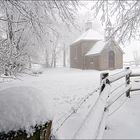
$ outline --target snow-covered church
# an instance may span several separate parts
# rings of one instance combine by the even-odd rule
[[[123,51],[114,39],[108,39],[112,31],[112,27],[111,23],[109,24],[108,25],[105,31],[105,32],[100,33],[96,27],[95,27],[93,22],[91,21],[87,21],[85,25],[85,32],[77,39],[70,45],[70,66],[71,68],[86,69],[106,70],[110,70],[122,68],[123,66]]]

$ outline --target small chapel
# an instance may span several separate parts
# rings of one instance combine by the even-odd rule
[[[104,32],[105,33],[101,33],[96,30],[97,29],[92,27],[94,27],[94,23],[91,21],[87,21],[85,27],[85,32],[77,39],[70,45],[70,66],[71,68],[86,69],[93,69],[102,71],[103,70],[111,70],[118,69],[123,67],[123,55],[124,53],[120,46],[118,44],[113,37],[110,38],[113,28],[110,21],[109,23],[108,23]]]

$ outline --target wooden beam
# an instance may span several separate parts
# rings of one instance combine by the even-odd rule
[[[132,92],[135,91],[140,91],[140,88],[136,88],[134,89],[129,90]]]
[[[140,75],[140,74],[131,74],[130,77],[139,77]]]
[[[112,83],[120,79],[125,77],[126,75],[130,75],[131,74],[131,70],[125,70],[116,74],[112,75],[109,76],[108,79],[110,82],[111,83]]]

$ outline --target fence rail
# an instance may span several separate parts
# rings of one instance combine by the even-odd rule
[[[132,77],[140,77],[140,73],[133,73],[129,76]]]
[[[132,92],[135,91],[139,91],[140,89],[140,88],[137,88],[129,90]]]
[[[123,78],[128,75],[131,75],[131,70],[127,69],[129,70],[125,70],[119,73],[115,74],[112,76],[113,75],[109,76],[108,81],[109,79],[110,83],[112,83],[116,81],[121,79],[122,78]]]

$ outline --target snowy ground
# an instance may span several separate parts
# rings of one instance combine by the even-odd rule
[[[44,101],[47,103],[46,107],[52,113],[54,123],[53,127],[54,131],[59,127],[59,122],[61,122],[60,118],[61,118],[75,105],[89,93],[98,87],[100,83],[100,72],[93,70],[78,70],[74,69],[62,68],[56,69],[48,69],[44,71],[44,73],[38,76],[32,76],[24,74],[21,74],[17,77],[20,79],[9,81],[1,82],[0,91],[0,95],[3,90],[9,87],[26,86],[30,87],[34,87],[40,90],[40,96],[42,96]],[[133,92],[132,98],[128,99],[127,100],[120,109],[111,115],[110,116],[108,122],[109,126],[109,130],[106,131],[103,138],[140,138],[140,133],[137,131],[140,126],[140,121],[139,102],[140,99],[138,94],[135,95]],[[58,131],[56,131],[56,135],[62,138],[69,138],[73,135],[75,135],[75,132],[81,124],[87,115],[94,103],[99,93],[95,93],[95,95],[89,98],[87,102],[82,106],[81,110],[70,117]],[[119,105],[114,105],[110,111],[111,113]],[[118,103],[122,103],[127,99],[123,98]],[[115,73],[121,70],[116,70],[109,73]],[[118,81],[114,86],[120,84]]]
[[[49,106],[46,106],[50,111],[53,117],[54,123],[55,125],[57,121],[57,120],[70,110],[72,106],[73,106],[78,102],[86,95],[90,92],[94,90],[99,85],[100,73],[101,72],[95,71],[86,71],[71,69],[73,70],[57,68],[59,69],[49,69],[45,70],[43,74],[42,74],[37,77],[24,74],[22,74],[18,76],[19,80],[14,80],[2,83],[0,88],[1,92],[5,89],[12,87],[17,87],[21,86],[34,87],[42,91],[40,94]],[[90,101],[89,104],[90,106]]]
[[[140,92],[138,93],[132,94],[130,99],[127,99],[127,100],[120,109],[110,116],[108,120],[108,125],[109,129],[105,131],[103,139],[140,139],[140,132],[139,134],[140,126],[140,108],[139,110],[140,104]]]

